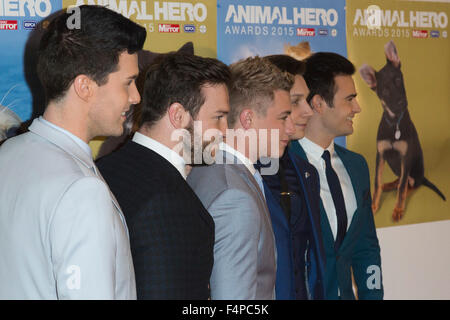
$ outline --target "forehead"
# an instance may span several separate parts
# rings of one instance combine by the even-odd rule
[[[344,96],[344,97],[350,94],[355,94],[356,92],[355,86],[354,83],[352,76],[348,75],[339,75],[335,77],[335,96]]]
[[[309,90],[303,76],[299,75],[295,75],[295,81],[290,93],[292,94],[290,95],[299,94],[303,94],[305,95],[309,93]]]
[[[275,90],[274,93],[274,98],[272,104],[268,107],[267,112],[268,115],[276,115],[274,116],[281,114],[285,112],[290,112],[292,108],[290,97],[290,93],[288,91],[282,90]]]
[[[229,99],[227,86],[224,84],[207,84],[201,87],[201,91],[205,99],[204,104],[200,108],[199,113],[211,112],[215,112],[219,111],[224,112],[229,112]]]
[[[118,67],[116,72],[131,76],[136,74],[139,72],[138,65],[138,57],[137,53],[131,54],[125,51],[120,54],[119,57]]]

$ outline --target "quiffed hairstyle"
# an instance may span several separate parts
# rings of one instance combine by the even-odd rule
[[[84,74],[90,77],[100,86],[105,84],[110,73],[117,70],[120,54],[125,51],[132,54],[142,49],[146,36],[146,30],[142,27],[121,15],[105,7],[94,5],[83,5],[69,13],[63,10],[56,15],[48,25],[43,35],[39,46],[37,72],[46,94],[47,103],[60,100],[65,94],[75,78],[80,74]],[[71,25],[77,18],[79,12],[79,28]]]
[[[235,63],[230,66],[232,77],[232,84],[230,92],[230,112],[228,116],[228,124],[230,128],[233,128],[244,108],[251,108],[261,115],[265,115],[268,107],[274,98],[274,91],[279,90],[284,90],[289,92],[292,87],[294,82],[294,78],[291,74],[281,71],[267,59],[256,56],[241,60]]]
[[[279,55],[271,55],[263,57],[268,60],[282,71],[287,72],[295,76],[296,75],[303,75],[306,69],[306,67],[305,62],[296,59],[290,56],[281,54],[277,54]]]
[[[156,59],[154,63],[148,68],[142,93],[143,99],[141,106],[141,113],[139,126],[145,125],[151,127],[165,115],[169,107],[174,103],[180,103],[191,115],[195,119],[206,98],[202,92],[203,87],[209,85],[224,85],[229,88],[231,75],[228,66],[216,59],[210,58],[206,58],[194,55],[174,52],[162,56]]]
[[[346,75],[352,76],[355,72],[355,68],[353,64],[344,57],[338,54],[329,52],[318,52],[306,59],[306,70],[303,76],[310,91],[306,102],[311,103],[312,98],[316,95],[320,95],[327,103],[331,107],[333,107],[334,96],[336,92],[335,81],[335,76]]]

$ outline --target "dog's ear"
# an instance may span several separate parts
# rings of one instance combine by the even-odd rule
[[[194,46],[192,42],[186,42],[182,47],[178,49],[177,53],[189,54],[193,55],[194,53]]]
[[[376,76],[375,75],[376,71],[370,66],[366,64],[365,64],[361,66],[359,70],[360,74],[363,79],[368,85],[372,90],[375,90],[377,86]]]
[[[400,61],[395,44],[394,43],[391,39],[385,46],[384,48],[385,50],[386,59],[394,65],[395,67],[400,68]]]

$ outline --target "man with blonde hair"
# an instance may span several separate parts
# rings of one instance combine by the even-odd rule
[[[278,158],[284,151],[289,141],[289,135],[293,133],[294,127],[290,118],[291,108],[289,92],[293,84],[293,77],[282,72],[268,61],[258,57],[251,57],[231,65],[232,83],[230,90],[230,112],[228,116],[228,125],[231,130],[227,130],[225,143],[221,144],[216,155],[216,163],[210,166],[194,167],[187,180],[214,219],[215,227],[214,264],[210,283],[212,299],[273,299],[276,273],[276,250],[271,222],[265,199],[261,176],[253,166],[260,157]]]

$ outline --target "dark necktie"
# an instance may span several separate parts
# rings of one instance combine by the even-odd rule
[[[334,204],[336,212],[338,226],[336,239],[335,244],[335,248],[337,252],[345,236],[347,227],[347,216],[344,199],[341,187],[340,182],[336,173],[332,167],[330,159],[330,154],[328,150],[325,150],[322,157],[325,161],[326,167],[326,174],[327,180]]]
[[[285,171],[283,166],[281,162],[279,164],[279,176],[281,189],[280,192],[280,203],[283,210],[287,219],[288,225],[290,224],[291,210],[291,193],[289,192],[288,185],[285,175]]]

